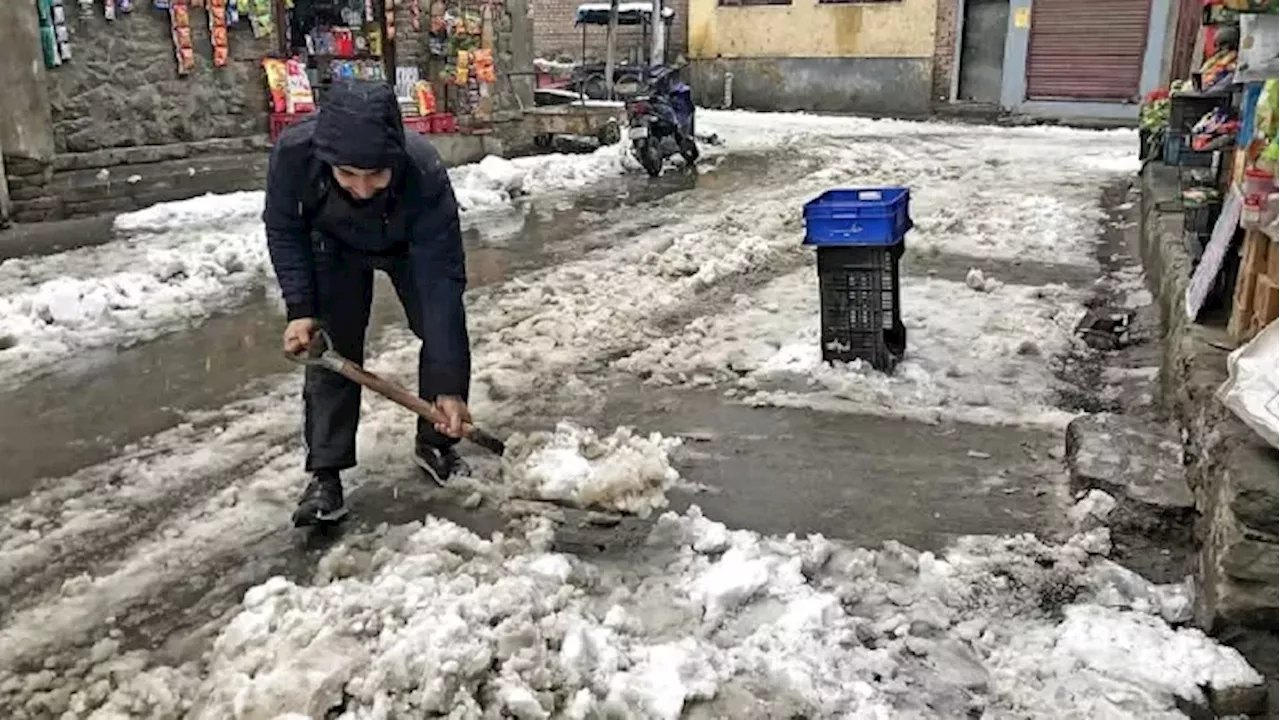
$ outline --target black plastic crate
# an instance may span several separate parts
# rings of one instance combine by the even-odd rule
[[[882,371],[889,372],[906,351],[906,329],[901,317],[900,261],[904,246],[901,242],[891,246],[830,246],[817,248],[821,306],[822,352],[824,360],[846,362],[861,360]]]

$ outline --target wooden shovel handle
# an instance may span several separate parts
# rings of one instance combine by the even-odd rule
[[[353,381],[364,386],[412,411],[433,424],[447,424],[447,419],[444,414],[435,404],[421,398],[402,387],[375,374],[348,360],[344,360],[339,373]],[[464,424],[464,434],[473,428],[469,424]]]

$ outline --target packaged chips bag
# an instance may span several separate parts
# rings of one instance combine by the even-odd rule
[[[496,73],[491,49],[480,49],[472,52],[472,62],[474,69],[474,74],[477,81],[481,83],[490,84],[497,82]]]
[[[287,82],[286,86],[287,112],[292,113],[309,113],[315,111],[315,104],[309,80],[306,73],[306,68],[302,62],[296,59],[291,59],[286,62]]]
[[[262,63],[266,76],[268,88],[271,100],[271,108],[273,112],[280,113],[286,112],[288,104],[287,99],[287,89],[288,85],[287,74],[287,66],[284,60],[269,58],[265,58]]]
[[[424,116],[430,115],[436,113],[436,100],[430,84],[425,81],[419,80],[413,85],[413,92],[417,107],[418,114]]]

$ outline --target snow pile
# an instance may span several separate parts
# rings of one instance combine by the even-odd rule
[[[127,240],[71,251],[50,257],[13,259],[0,264],[0,336],[9,340],[0,347],[0,365],[12,375],[33,370],[77,350],[142,341],[187,322],[199,320],[259,287],[269,271],[264,234],[260,224],[228,221],[216,226],[137,236]],[[166,223],[157,212],[147,222]]]
[[[481,537],[436,517],[352,539],[323,557],[314,586],[275,578],[246,592],[242,611],[221,631],[204,666],[120,672],[96,691],[78,690],[70,706],[84,708],[96,692],[100,717],[185,715],[194,718],[273,718],[288,712],[320,717],[346,700],[337,717],[352,720],[445,714],[457,718],[635,717],[675,720],[695,711],[713,717],[785,716],[894,718],[899,717],[1180,717],[1178,703],[1207,704],[1205,692],[1258,687],[1262,678],[1236,653],[1193,629],[1176,629],[1143,609],[1097,605],[1098,579],[1113,563],[1087,550],[1106,529],[1053,546],[1029,536],[962,538],[940,556],[890,542],[878,550],[850,547],[820,537],[765,537],[708,520],[697,510],[660,516],[644,549],[621,560],[591,562],[548,551],[545,520],[513,536]],[[1158,597],[1165,589],[1139,580],[1139,591]]]
[[[261,214],[264,200],[262,192],[239,192],[166,203],[116,217],[115,229],[128,235],[119,241],[45,257],[8,260],[0,264],[0,367],[13,377],[41,369],[74,351],[143,342],[230,306],[272,277]],[[451,170],[461,205],[467,211],[506,206],[514,196],[580,189],[604,178],[622,174],[627,168],[619,145],[588,155],[548,155],[510,161],[495,157]]]
[[[127,233],[151,232],[158,233],[200,225],[222,225],[239,222],[260,222],[265,200],[264,193],[259,191],[244,191],[218,195],[212,193],[184,200],[160,203],[144,209],[119,215],[114,220],[114,229]]]
[[[598,508],[629,513],[644,517],[667,505],[666,491],[679,479],[679,474],[670,464],[669,453],[680,444],[679,438],[665,438],[656,433],[644,437],[636,436],[629,428],[619,428],[606,438],[599,438],[594,431],[563,422],[557,425],[554,433],[536,433],[510,438],[503,461],[505,477],[515,496],[568,503],[579,508]]]
[[[1075,341],[1073,329],[1083,310],[1076,293],[1062,289],[990,284],[988,292],[974,293],[966,284],[944,280],[904,278],[902,292],[903,319],[907,329],[907,357],[889,376],[859,362],[829,365],[822,361],[816,272],[808,267],[774,281],[751,296],[739,296],[725,314],[695,319],[682,332],[654,340],[647,348],[616,362],[618,368],[640,375],[652,384],[729,385],[729,392],[753,403],[811,407],[871,414],[887,414],[932,421],[946,418],[980,422],[1058,425],[1069,417],[1053,407],[1052,391],[1058,384],[1047,358],[1066,352]]]
[[[620,176],[638,167],[625,146],[619,144],[602,147],[589,154],[549,154],[509,160],[496,156],[488,156],[478,163],[457,168],[450,171],[459,206],[465,211],[475,211],[505,205],[521,195],[546,194],[578,190],[603,180]]]

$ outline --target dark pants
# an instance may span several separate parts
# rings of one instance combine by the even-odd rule
[[[336,351],[357,364],[363,364],[365,334],[369,319],[373,293],[374,269],[386,272],[393,284],[414,334],[422,338],[422,310],[407,253],[384,256],[365,255],[327,240],[315,246],[315,277],[318,318],[330,336]],[[305,415],[306,469],[312,471],[323,469],[340,470],[356,466],[356,442],[362,387],[344,377],[325,368],[307,367],[304,388]],[[419,417],[417,428],[418,446],[449,447],[458,441],[441,434],[428,422]],[[436,395],[425,372],[425,346],[419,356],[419,395],[432,400]]]

